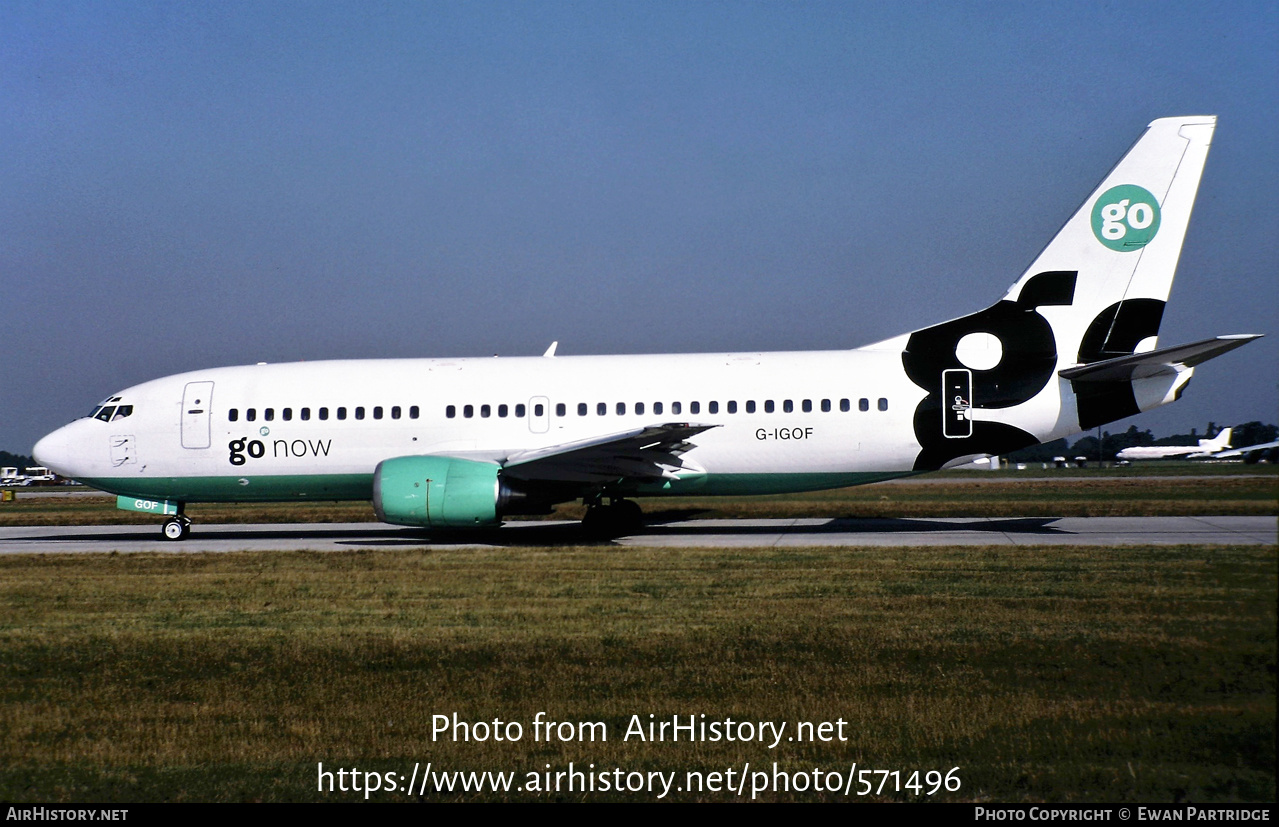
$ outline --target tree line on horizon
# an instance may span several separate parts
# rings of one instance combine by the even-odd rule
[[[1066,438],[1044,443],[1009,453],[1006,458],[1015,462],[1049,462],[1059,455],[1069,458],[1080,456],[1093,460],[1114,461],[1119,452],[1131,447],[1196,445],[1199,439],[1215,437],[1225,426],[1219,427],[1211,421],[1203,434],[1193,428],[1188,432],[1156,438],[1149,429],[1140,430],[1133,424],[1124,432],[1115,434],[1102,430],[1100,453],[1096,433],[1081,438],[1070,444]],[[1232,447],[1242,447],[1274,441],[1279,437],[1279,426],[1254,421],[1233,426],[1231,441]]]

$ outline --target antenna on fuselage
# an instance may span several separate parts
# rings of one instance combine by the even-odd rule
[[[559,341],[553,341],[544,353],[543,357],[549,358],[553,358]]]

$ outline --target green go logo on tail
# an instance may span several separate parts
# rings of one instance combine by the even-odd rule
[[[1160,210],[1157,200],[1148,190],[1136,185],[1119,185],[1108,190],[1098,199],[1092,211],[1092,228],[1095,236],[1101,243],[1110,249],[1123,252],[1141,249],[1155,237],[1160,224]]]

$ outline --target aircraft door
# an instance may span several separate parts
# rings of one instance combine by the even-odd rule
[[[211,399],[214,382],[188,382],[185,387],[182,402],[181,438],[183,448],[200,449],[211,447]]]
[[[943,435],[948,438],[963,438],[972,437],[973,425],[969,412],[972,407],[972,375],[969,369],[947,369],[942,372],[943,396]]]
[[[528,420],[529,428],[532,433],[548,433],[550,426],[550,406],[548,398],[543,396],[538,396],[530,399],[528,411]]]

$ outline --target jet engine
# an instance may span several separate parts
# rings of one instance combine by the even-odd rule
[[[407,456],[385,460],[378,464],[374,472],[373,503],[378,519],[391,524],[433,528],[452,528],[498,525],[502,515],[511,511],[511,506],[526,499],[524,493],[515,489],[502,478],[500,466],[494,463],[460,459],[444,456]]]

